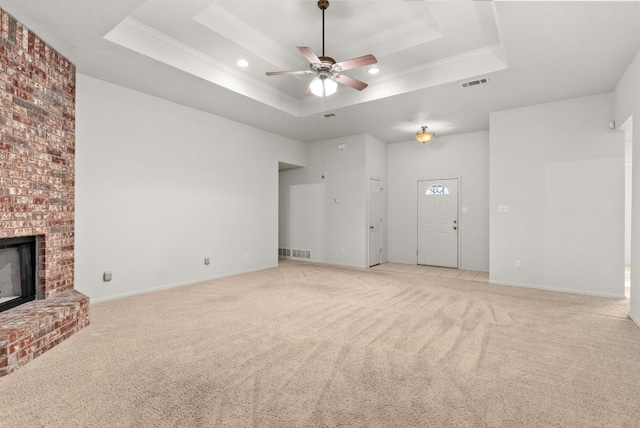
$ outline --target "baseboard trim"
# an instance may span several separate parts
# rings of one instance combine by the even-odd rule
[[[344,264],[332,262],[328,262],[315,260],[307,260],[291,258],[284,257],[280,257],[279,260],[281,260],[304,263],[313,264],[331,267],[344,268],[365,269],[369,268],[368,266],[360,265]]]
[[[532,289],[536,289],[546,291],[574,294],[584,295],[596,297],[600,297],[617,299],[622,300],[626,299],[625,293],[619,294],[601,293],[584,290],[564,288],[547,287],[538,285],[515,283],[511,283],[499,281],[491,280],[488,282],[495,285],[508,286]]]
[[[90,304],[98,303],[132,296],[160,291],[175,288],[197,284],[208,281],[259,271],[265,270],[277,267],[277,265],[270,265],[268,266],[234,272],[225,273],[208,277],[181,282],[167,284],[156,287],[147,288],[119,294],[97,298],[90,297]]]

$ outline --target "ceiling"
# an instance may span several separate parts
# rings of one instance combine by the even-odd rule
[[[1,6],[76,64],[78,72],[305,142],[363,133],[367,133],[388,143],[409,141],[423,124],[441,136],[489,129],[489,112],[612,91],[640,47],[640,1],[531,1],[331,0],[325,15],[325,54],[338,62],[367,54],[376,55],[380,74],[370,75],[365,67],[344,72],[349,76],[370,84],[363,92],[341,85],[337,93],[324,99],[303,95],[313,75],[267,77],[264,72],[308,69],[308,61],[297,51],[296,46],[308,46],[318,55],[322,55],[322,13],[313,0],[110,0],[3,0]],[[490,83],[463,88],[460,83],[486,77]],[[245,69],[236,65],[239,58],[250,62]],[[323,118],[323,113],[334,113],[335,117]]]

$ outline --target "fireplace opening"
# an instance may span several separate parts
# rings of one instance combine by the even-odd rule
[[[7,310],[30,301],[35,300],[36,296],[36,237],[23,237],[0,239],[0,312]]]

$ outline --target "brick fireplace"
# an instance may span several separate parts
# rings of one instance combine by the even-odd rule
[[[1,8],[0,52],[0,242],[33,242],[35,294],[24,303],[0,312],[0,376],[7,375],[89,324],[89,299],[74,288],[75,82],[75,66],[68,60]],[[0,270],[8,272],[17,270],[4,260]],[[13,260],[18,256],[7,255],[4,259]]]

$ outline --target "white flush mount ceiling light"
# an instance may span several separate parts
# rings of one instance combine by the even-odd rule
[[[424,144],[428,142],[432,139],[435,134],[435,133],[431,131],[427,131],[427,127],[426,125],[421,127],[421,130],[417,132],[416,137],[417,141]]]
[[[236,64],[240,67],[244,68],[247,67],[248,67],[249,63],[244,59],[239,59]]]
[[[377,67],[372,67],[368,69],[368,73],[372,75],[375,75],[379,73],[380,71],[381,70]]]
[[[310,64],[308,70],[267,72],[266,76],[291,75],[314,74],[318,76],[312,80],[309,91],[315,95],[320,96],[327,96],[336,92],[337,86],[336,82],[345,85],[360,91],[364,89],[368,86],[366,83],[350,77],[343,74],[344,71],[377,63],[377,59],[370,54],[337,63],[333,58],[326,56],[324,51],[325,43],[324,20],[325,22],[325,11],[329,6],[329,0],[318,0],[317,4],[318,8],[322,10],[322,56],[317,56],[309,47],[299,46],[297,48],[302,55],[308,60]]]

